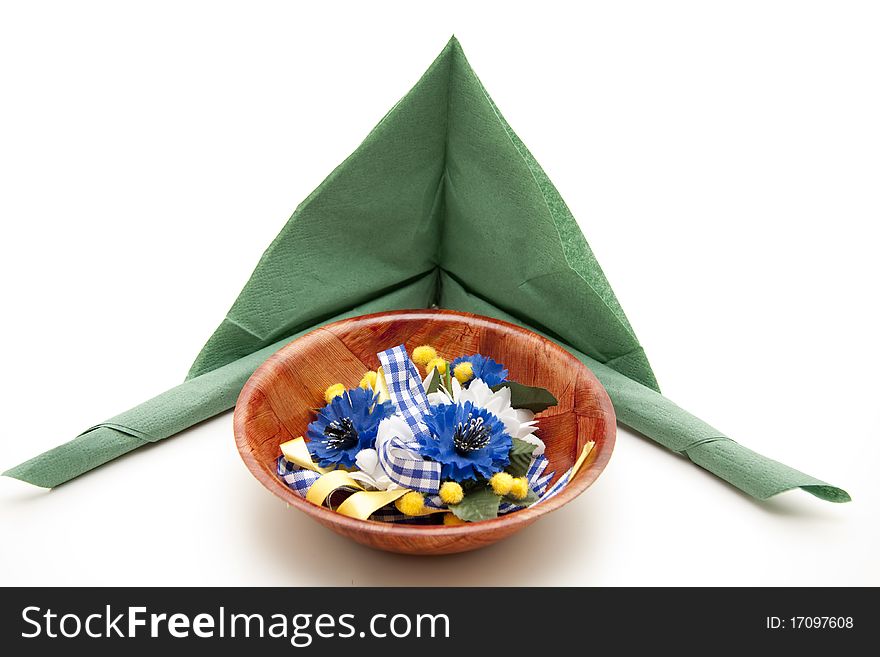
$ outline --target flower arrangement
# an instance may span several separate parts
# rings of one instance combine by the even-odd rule
[[[450,361],[440,356],[430,344],[414,348],[411,357],[402,345],[377,354],[382,367],[365,373],[358,386],[351,389],[336,383],[323,391],[325,405],[318,410],[304,437],[282,443],[276,471],[285,483],[307,500],[352,517],[389,522],[456,525],[489,519],[536,504],[554,494],[571,477],[571,470],[549,487],[555,473],[545,473],[548,464],[535,415],[558,402],[548,390],[511,381],[506,367],[483,354],[460,355]]]

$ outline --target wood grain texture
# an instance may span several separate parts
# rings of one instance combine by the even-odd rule
[[[442,310],[414,310],[375,314],[345,320],[320,328],[290,343],[267,360],[244,385],[234,413],[235,442],[244,461],[256,478],[281,499],[333,530],[370,547],[401,553],[429,555],[453,553],[476,549],[505,538],[572,500],[594,482],[609,460],[615,440],[616,424],[613,407],[604,389],[589,369],[551,341],[514,325],[481,316]],[[578,474],[560,493],[544,503],[490,520],[459,526],[413,526],[351,519],[310,503],[289,489],[274,473],[280,443],[304,434],[317,409],[324,405],[323,390],[336,382],[354,388],[366,371],[379,367],[377,353],[403,342],[409,352],[421,344],[432,344],[445,359],[480,352],[506,365],[512,380],[549,389],[559,400],[559,405],[539,414],[539,436],[545,441],[549,467],[557,478],[571,466],[587,440],[597,444]]]

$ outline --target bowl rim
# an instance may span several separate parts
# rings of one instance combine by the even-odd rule
[[[333,524],[341,529],[378,536],[412,539],[424,538],[430,535],[441,535],[445,538],[473,537],[487,530],[504,528],[514,530],[530,524],[540,517],[564,506],[591,486],[606,467],[614,448],[616,437],[616,417],[612,403],[604,387],[592,371],[572,354],[551,340],[530,330],[503,320],[465,312],[443,309],[413,309],[381,312],[347,318],[323,325],[293,340],[277,351],[259,366],[249,378],[240,392],[234,411],[233,424],[236,445],[241,458],[254,477],[279,498],[324,524]],[[311,503],[294,492],[273,472],[268,472],[254,455],[246,438],[246,408],[251,397],[259,390],[258,383],[275,362],[282,362],[300,339],[317,331],[326,331],[337,325],[356,320],[378,321],[407,315],[417,319],[437,321],[438,316],[470,322],[483,322],[540,340],[562,353],[571,362],[573,367],[584,371],[596,393],[596,402],[606,416],[604,440],[594,448],[574,479],[551,498],[537,505],[506,514],[493,519],[459,525],[413,525],[351,518]]]

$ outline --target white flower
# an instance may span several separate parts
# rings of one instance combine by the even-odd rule
[[[368,489],[377,490],[389,490],[399,487],[388,477],[379,461],[377,449],[365,449],[358,452],[355,458],[355,462],[358,470],[351,472],[350,476]]]
[[[415,440],[414,434],[408,423],[400,413],[395,414],[381,421],[377,430],[376,443],[377,449],[380,449],[383,444],[395,438],[400,438],[405,444]]]
[[[502,387],[495,393],[482,379],[473,379],[467,388],[463,388],[456,378],[451,377],[451,391],[440,388],[435,392],[428,394],[428,400],[433,405],[456,403],[460,404],[470,401],[476,406],[484,409],[495,415],[501,420],[510,436],[537,446],[532,455],[537,456],[544,453],[545,446],[542,440],[533,435],[537,428],[537,422],[534,418],[534,413],[526,409],[515,409],[510,404],[510,388]],[[426,390],[434,371],[424,380]]]

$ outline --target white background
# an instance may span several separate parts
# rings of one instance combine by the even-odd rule
[[[178,383],[290,213],[413,84],[454,33],[505,116],[547,171],[579,221],[647,351],[666,395],[746,445],[849,490],[855,502],[834,506],[797,491],[760,503],[623,428],[610,466],[588,493],[512,539],[478,552],[441,558],[403,557],[370,551],[331,533],[277,500],[248,474],[234,447],[229,413],[161,444],[138,451],[51,492],[0,479],[0,583],[5,584],[267,584],[784,585],[880,584],[880,541],[877,260],[880,207],[880,18],[876,2],[618,2],[575,9],[547,2],[342,3],[190,3],[154,2],[4,3],[0,15],[0,342],[2,346],[0,468],[7,468]]]

